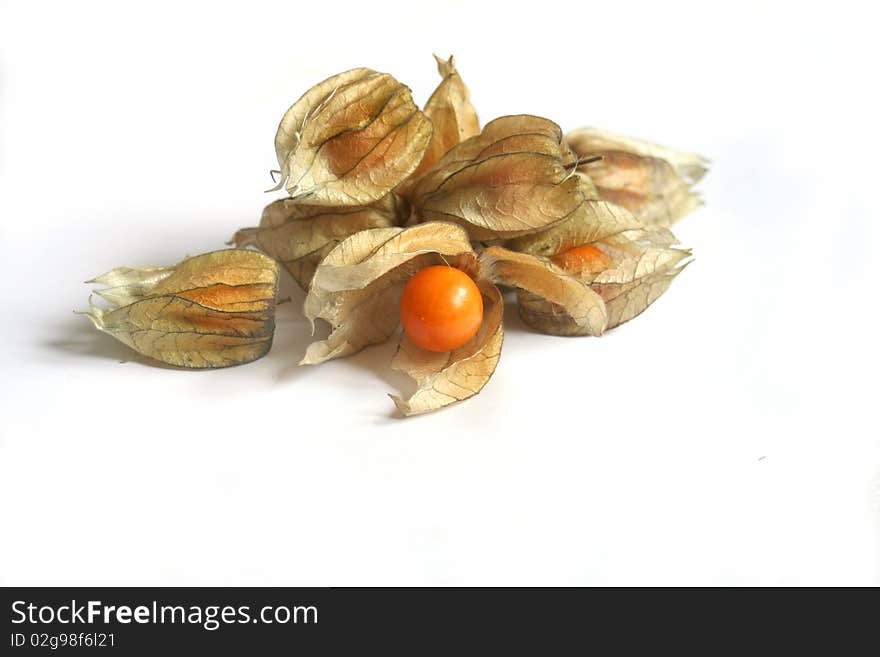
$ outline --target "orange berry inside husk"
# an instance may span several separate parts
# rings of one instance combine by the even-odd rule
[[[481,292],[471,277],[462,271],[451,266],[440,265],[427,267],[419,271],[404,287],[400,305],[400,316],[404,331],[411,341],[426,350],[440,352],[453,350],[465,344],[477,333],[483,319],[483,301]]]
[[[597,247],[590,244],[586,244],[562,252],[552,257],[551,261],[565,271],[571,273],[598,273],[611,267],[613,263],[610,257]]]

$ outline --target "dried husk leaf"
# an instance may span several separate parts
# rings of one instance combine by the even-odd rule
[[[230,241],[237,247],[255,246],[281,263],[304,290],[308,290],[317,265],[339,242],[353,234],[365,229],[397,226],[405,216],[405,204],[393,193],[368,206],[332,207],[303,205],[290,198],[280,199],[266,206],[263,211],[259,227],[240,229]]]
[[[475,109],[470,100],[470,92],[462,80],[455,66],[453,57],[444,60],[434,55],[442,80],[427,102],[423,111],[433,124],[433,134],[425,156],[413,175],[402,187],[403,190],[409,189],[420,176],[431,168],[455,145],[480,133],[479,119]]]
[[[661,228],[628,231],[593,244],[609,257],[611,266],[600,271],[584,270],[574,275],[592,288],[605,301],[608,317],[608,329],[613,328],[639,315],[667,290],[672,281],[689,263],[690,250],[671,247],[677,242],[669,230]],[[521,316],[527,324],[543,332],[558,335],[588,335],[586,331],[576,324],[563,308],[527,292],[518,292],[518,303]]]
[[[230,249],[194,256],[170,267],[118,268],[87,282],[109,286],[95,292],[111,304],[108,308],[99,307],[91,297],[88,315],[97,328],[108,333],[143,355],[174,366],[197,369],[226,367],[256,360],[267,353],[272,343],[279,267],[272,259],[255,251]]]
[[[335,206],[367,205],[385,196],[414,172],[425,154],[433,131],[431,122],[414,103],[409,89],[387,74],[361,68],[336,75],[313,87],[286,112],[280,123],[275,142],[281,173],[281,182],[294,200],[312,205]]]
[[[495,369],[499,360],[503,339],[502,317],[503,313],[503,300],[497,287],[489,281],[477,280],[484,299],[484,317],[480,328],[475,336],[465,345],[449,352],[434,352],[423,349],[411,341],[404,332],[401,337],[397,353],[392,361],[392,368],[406,373],[418,383],[418,390],[407,399],[392,395],[393,400],[401,412],[407,416],[419,414],[435,410],[478,394],[488,381]]]
[[[428,191],[435,189],[444,180],[448,173],[477,158],[483,151],[490,149],[490,154],[520,150],[535,150],[539,152],[553,153],[558,151],[569,152],[569,146],[564,143],[562,130],[556,123],[548,119],[531,115],[510,115],[497,118],[485,125],[478,135],[462,142],[453,149],[449,150],[431,170],[430,175],[419,181],[419,186]],[[522,144],[529,145],[527,149],[520,148]]]
[[[579,158],[600,154],[603,159],[580,169],[591,178],[601,198],[626,208],[646,225],[670,226],[701,204],[700,196],[691,189],[707,172],[708,160],[696,154],[678,151],[642,140],[620,136],[597,128],[581,128],[568,134],[565,139]]]
[[[603,299],[585,283],[578,279],[569,275],[546,259],[523,253],[511,251],[502,247],[495,246],[484,249],[479,258],[482,276],[496,283],[515,287],[525,290],[562,308],[566,314],[586,335],[601,335],[606,328],[608,317]]]
[[[564,142],[559,127],[547,119],[526,115],[502,117],[487,124],[480,134],[455,146],[416,183],[411,195],[416,212],[422,220],[452,221],[466,227],[473,240],[487,241],[510,238],[537,232],[572,216],[585,199],[579,178],[573,170],[576,157]]]
[[[449,259],[473,260],[474,256],[467,234],[460,226],[442,222],[433,222],[406,228],[381,228],[362,231],[344,240],[331,251],[319,265],[305,301],[305,314],[313,324],[319,318],[331,324],[331,333],[327,339],[312,342],[300,364],[316,364],[331,359],[355,353],[366,346],[387,340],[399,326],[399,301],[403,286],[421,268],[433,264],[440,264]]]
[[[575,247],[611,237],[624,231],[642,228],[642,224],[627,210],[604,201],[586,200],[578,211],[569,219],[541,232],[513,239],[506,243],[506,247],[512,250],[544,257],[549,257]]]

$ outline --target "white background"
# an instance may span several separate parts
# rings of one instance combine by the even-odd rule
[[[880,584],[880,441],[877,429],[877,179],[876,18],[864,14],[865,3],[530,3],[311,3],[287,1],[269,4],[3,2],[0,17],[0,264],[3,318],[0,357],[0,585],[745,584]],[[267,196],[277,120],[307,87],[341,70],[362,65],[394,73],[423,102],[438,81],[431,53],[454,54],[483,121],[508,113],[544,114],[569,129],[588,123],[706,154],[714,164],[701,188],[707,204],[675,229],[697,259],[645,315],[599,339],[564,339],[532,334],[511,311],[501,364],[479,397],[431,416],[399,420],[385,394],[409,383],[388,368],[394,342],[315,368],[296,367],[309,338],[298,294],[280,308],[275,346],[263,361],[226,371],[188,372],[151,366],[71,312],[86,307],[89,288],[81,282],[114,266],[174,263],[186,255],[220,248],[237,228],[256,223]]]

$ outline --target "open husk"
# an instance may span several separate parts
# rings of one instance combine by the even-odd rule
[[[546,259],[494,246],[486,249],[480,254],[479,261],[482,276],[496,283],[516,287],[561,309],[569,320],[585,335],[601,335],[606,328],[608,319],[604,303],[601,297],[582,281],[569,275]]]
[[[587,284],[603,299],[607,315],[607,328],[613,328],[639,315],[665,292],[674,279],[690,262],[691,250],[674,247],[676,240],[667,228],[650,228],[625,231],[592,243],[602,257],[593,259],[592,264],[600,263],[598,267],[586,267],[569,274]],[[589,334],[564,307],[526,291],[520,291],[517,298],[521,317],[529,325],[541,332],[558,335],[585,335]]]
[[[708,161],[697,154],[679,151],[641,140],[625,137],[595,128],[582,128],[566,134],[566,141],[579,158],[602,156],[601,160],[587,166],[581,167],[581,171],[589,176],[601,198],[630,210],[644,225],[670,226],[701,204],[699,196],[691,189],[708,171]]]
[[[429,222],[406,228],[373,229],[359,232],[338,245],[319,265],[305,303],[305,311],[310,320],[323,319],[331,325],[330,337],[311,343],[301,364],[314,364],[354,353],[367,345],[387,340],[398,329],[400,296],[405,283],[423,267],[440,264],[457,267],[473,278],[482,293],[484,311],[482,323],[475,336],[459,348],[446,352],[433,352],[418,347],[403,332],[392,367],[410,375],[418,385],[416,392],[407,399],[391,395],[403,415],[415,415],[434,410],[477,394],[490,378],[497,365],[503,339],[502,319],[503,301],[498,288],[485,275],[482,263],[472,249],[466,232],[458,225],[442,222]]]
[[[87,282],[107,286],[95,292],[110,305],[102,308],[90,297],[90,311],[86,313],[97,328],[113,336],[139,353],[170,365],[194,369],[227,367],[256,360],[267,353],[272,344],[278,277],[277,264],[270,258],[254,251],[231,249],[195,256],[169,267],[118,268]]]
[[[401,335],[398,351],[392,361],[392,368],[406,373],[417,382],[418,390],[407,399],[392,395],[393,400],[400,411],[406,416],[419,414],[435,410],[478,394],[490,379],[499,361],[503,340],[502,316],[503,312],[503,300],[497,287],[485,280],[477,280],[478,285],[483,295],[484,314],[483,321],[477,333],[469,342],[455,350],[444,352],[434,352],[423,349],[412,342],[405,334]]]
[[[309,345],[301,364],[317,364],[327,360],[355,353],[366,346],[387,340],[399,326],[399,302],[402,288],[412,275],[424,266],[443,263],[443,258],[475,258],[465,230],[453,224],[434,222],[406,228],[379,228],[358,232],[337,245],[318,266],[304,305],[305,314],[313,324],[319,318],[331,326],[330,336]]]
[[[355,233],[365,229],[391,227],[399,224],[408,210],[403,201],[392,192],[375,203],[365,206],[333,207],[304,205],[290,198],[280,199],[266,206],[263,211],[259,227],[240,229],[230,241],[237,247],[255,246],[281,263],[304,290],[308,290],[317,265],[339,242]]]
[[[433,132],[431,121],[413,102],[410,90],[388,74],[360,67],[334,76],[309,89],[283,116],[276,135],[275,146],[281,173],[279,187],[284,186],[293,199],[312,205],[350,206],[370,204],[385,196],[414,172],[425,154]]]

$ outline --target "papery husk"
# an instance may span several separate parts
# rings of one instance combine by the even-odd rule
[[[86,313],[97,328],[111,335],[141,354],[170,365],[195,369],[228,367],[253,361],[267,354],[272,342],[279,268],[273,259],[254,251],[231,249],[195,256],[169,267],[118,268],[87,282],[108,286],[95,292],[109,303],[110,307],[101,307],[90,297],[90,311]]]
[[[334,207],[314,206],[299,203],[290,198],[280,199],[264,207],[259,227],[240,229],[230,241],[237,247],[255,246],[281,263],[304,290],[308,290],[317,265],[339,242],[355,233],[365,229],[398,226],[408,214],[408,205],[392,192],[369,206]]]
[[[503,300],[497,286],[486,280],[478,280],[477,284],[483,296],[484,315],[482,324],[474,337],[466,344],[454,350],[446,352],[435,352],[426,350],[413,343],[404,332],[401,336],[398,350],[392,362],[392,368],[406,373],[418,383],[418,390],[407,399],[391,395],[398,409],[407,416],[433,411],[448,405],[471,397],[479,393],[491,377],[499,361],[503,340],[502,316],[503,312]]]
[[[608,318],[603,299],[584,282],[568,274],[544,258],[516,252],[497,246],[492,246],[484,250],[479,257],[481,276],[495,283],[519,288],[562,308],[566,315],[580,330],[589,335],[601,335],[606,329]]]
[[[459,226],[442,222],[431,222],[407,228],[380,228],[361,231],[344,240],[331,251],[318,266],[305,302],[305,313],[313,325],[317,318],[330,323],[331,332],[328,338],[310,344],[300,364],[316,364],[331,359],[355,353],[366,346],[387,340],[399,326],[399,301],[403,286],[421,268],[453,259],[455,263],[475,259],[467,233]],[[472,269],[476,266],[472,263],[461,266]]]
[[[597,155],[603,157],[600,161],[581,167],[581,171],[591,178],[601,198],[628,209],[645,225],[671,226],[701,204],[700,196],[691,189],[708,171],[708,160],[699,155],[667,148],[647,141],[621,136],[595,128],[581,128],[566,135],[567,143],[580,158]]]
[[[654,228],[639,230],[627,231],[593,244],[610,258],[613,266],[599,271],[585,270],[573,275],[589,285],[604,300],[608,318],[607,328],[613,328],[632,319],[643,312],[666,291],[673,280],[690,262],[691,250],[675,247],[676,239],[668,229]],[[530,326],[542,332],[557,335],[589,335],[587,331],[577,324],[564,308],[528,292],[519,291],[517,298],[521,317]]]
[[[607,238],[625,231],[643,228],[641,222],[625,209],[604,201],[587,200],[579,210],[570,218],[546,230],[508,241],[505,246],[512,250],[544,257],[550,257],[572,248]]]
[[[466,227],[472,239],[486,241],[507,239],[540,231],[573,215],[585,199],[578,176],[574,175],[575,156],[563,140],[561,130],[553,121],[528,115],[502,117],[487,124],[480,134],[455,146],[418,180],[410,195],[417,215],[423,220],[451,221]]]
[[[412,174],[420,163],[429,145],[433,130],[430,119],[413,103],[410,89],[389,75],[364,68],[359,68],[336,75],[311,88],[286,112],[280,123],[275,142],[281,177],[278,188],[284,186],[293,199],[310,205],[337,206],[367,205],[382,198]]]
[[[432,167],[455,145],[480,133],[479,117],[470,99],[470,93],[457,70],[452,55],[447,61],[434,55],[442,80],[425,105],[423,112],[433,123],[433,134],[425,156],[411,178],[397,190],[405,194],[422,175]]]

